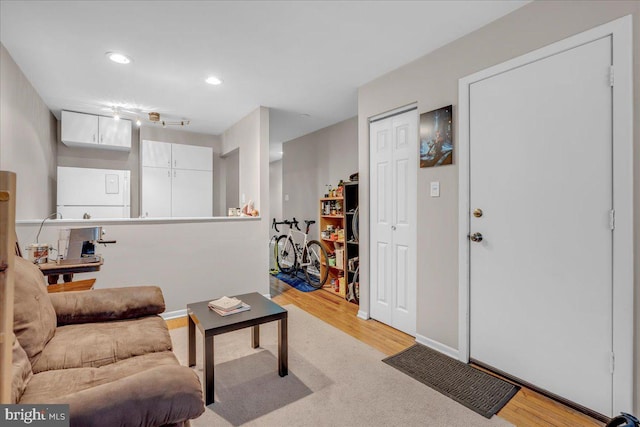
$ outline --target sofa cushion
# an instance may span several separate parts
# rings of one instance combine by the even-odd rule
[[[20,257],[15,257],[14,332],[32,364],[36,362],[45,346],[54,336],[56,329],[56,314],[47,293],[44,276],[39,268],[32,263]]]
[[[98,368],[83,368],[49,371],[34,375],[26,390],[20,403],[46,402],[50,404],[66,403],[70,405],[70,426],[94,427],[129,426],[161,426],[177,424],[199,416],[204,412],[201,384],[196,374],[190,368],[179,366],[172,352],[162,352],[135,357]]]
[[[24,350],[13,333],[12,336],[13,343],[12,354],[12,397],[12,403],[15,404],[20,400],[27,386],[27,384],[33,376],[30,362]]]
[[[173,352],[169,351],[163,351],[133,357],[100,367],[90,367],[53,370],[46,371],[33,375],[27,387],[20,400],[20,404],[29,403],[48,402],[53,398],[71,394],[121,379],[153,367],[179,364]]]
[[[164,320],[158,316],[149,316],[137,319],[69,325],[58,327],[55,335],[42,352],[37,362],[32,364],[33,372],[37,373],[49,370],[85,367],[98,367],[132,357],[154,352],[168,351],[172,349],[171,340]]]

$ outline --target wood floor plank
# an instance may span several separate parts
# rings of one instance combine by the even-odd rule
[[[281,305],[293,304],[312,315],[337,328],[387,355],[393,355],[414,344],[415,338],[374,320],[363,320],[357,317],[358,306],[328,292],[301,292],[271,276],[270,281],[270,291],[273,301]],[[523,387],[496,415],[519,427],[588,427],[603,426],[604,424],[592,418],[536,392]],[[185,317],[166,321],[170,329],[187,326],[187,321]]]

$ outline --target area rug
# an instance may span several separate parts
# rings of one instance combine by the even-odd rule
[[[260,347],[252,350],[250,328],[215,337],[215,403],[207,407],[203,416],[191,422],[193,427],[208,426],[339,426],[505,426],[510,424],[497,416],[489,420],[424,385],[382,362],[383,354],[294,306],[288,304],[289,375],[280,378],[277,369],[277,326],[274,322],[261,325]],[[187,359],[187,327],[171,330],[175,353],[183,365]],[[200,334],[196,331],[197,353],[196,373],[202,378],[202,342]]]
[[[489,419],[502,408],[518,391],[519,387],[495,377],[420,344],[417,344],[382,361],[447,396]]]
[[[307,282],[303,271],[298,271],[295,273],[291,274],[280,272],[275,275],[275,277],[302,292],[311,292],[317,290],[317,288],[315,288],[308,283]]]

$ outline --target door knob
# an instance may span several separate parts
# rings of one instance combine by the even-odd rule
[[[478,232],[471,234],[469,237],[470,240],[474,242],[481,242],[483,239],[483,237],[481,233]]]
[[[394,232],[396,230],[396,226],[394,225],[392,225],[391,228]]]

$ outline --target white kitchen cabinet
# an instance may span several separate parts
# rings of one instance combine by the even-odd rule
[[[172,144],[170,143],[161,142],[155,141],[143,140],[142,143],[141,153],[142,159],[142,166],[155,167],[171,168]]]
[[[62,111],[61,124],[61,140],[65,145],[73,147],[85,147],[129,151],[131,147],[131,121],[124,119],[116,120],[112,117],[98,116],[89,114],[66,111]]]
[[[175,169],[182,169],[208,171],[212,171],[213,155],[212,149],[208,147],[197,146],[181,144],[172,144],[172,167]]]
[[[93,115],[66,111],[62,111],[62,117],[61,138],[63,142],[68,145],[87,144],[98,144],[98,120],[97,116]]]
[[[171,208],[172,216],[177,217],[208,217],[212,216],[212,171],[185,170],[173,169],[172,175],[171,192]]]
[[[131,146],[131,134],[132,130],[131,121],[124,119],[119,119],[117,120],[111,117],[99,116],[99,123],[98,127],[99,133],[99,145],[109,146],[110,149],[130,150]]]
[[[172,172],[170,168],[145,167],[142,168],[141,217],[150,217],[154,218],[163,217],[172,217]]]
[[[213,149],[209,147],[175,144],[156,141],[142,140],[141,147],[141,215],[145,217],[211,217],[213,212]]]

